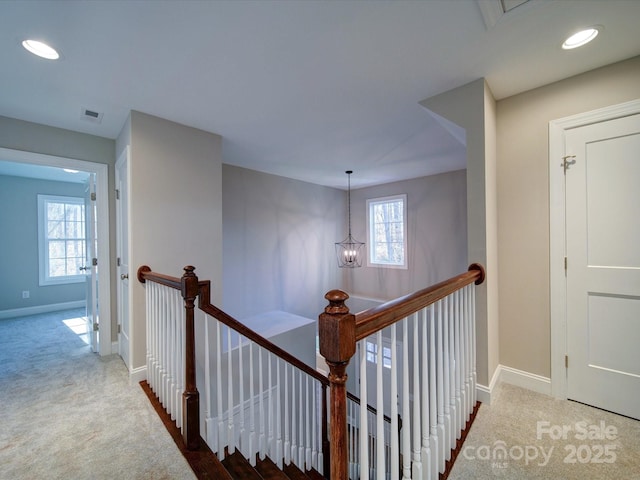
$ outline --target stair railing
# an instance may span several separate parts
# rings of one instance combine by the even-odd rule
[[[286,464],[293,463],[303,470],[315,469],[321,474],[329,471],[328,418],[327,402],[329,381],[327,377],[271,342],[210,303],[210,281],[199,281],[192,266],[185,267],[183,276],[179,278],[153,272],[147,265],[138,268],[138,280],[146,284],[147,382],[164,407],[181,430],[186,449],[197,450],[200,446],[200,394],[196,386],[196,372],[195,299],[206,318],[202,325],[205,352],[197,357],[203,364],[200,369],[204,377],[203,414],[204,438],[210,449],[220,457],[231,454],[237,449],[255,466],[257,457],[264,459],[267,455],[281,468]]]
[[[331,460],[330,479],[336,480],[377,478],[436,479],[446,470],[451,454],[476,408],[475,327],[475,286],[484,282],[485,272],[480,264],[472,264],[467,272],[428,288],[356,314],[351,314],[345,303],[349,295],[339,290],[332,290],[324,296],[330,302],[319,318],[320,351],[329,367],[330,395],[330,450]],[[357,435],[347,420],[349,413],[346,385],[346,367],[358,349],[360,353],[360,400],[367,405],[367,382],[373,382],[376,393],[376,425],[371,427],[366,409],[361,409]],[[401,439],[389,434],[389,448],[382,441],[372,444],[371,438],[385,438],[384,410],[390,411],[390,432],[398,431],[396,423],[399,413],[403,420]],[[388,353],[383,346],[383,337],[391,343]],[[369,375],[370,363],[375,369],[375,375]]]

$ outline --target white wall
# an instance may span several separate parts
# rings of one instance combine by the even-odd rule
[[[130,241],[131,279],[141,265],[148,265],[155,271],[178,277],[182,275],[184,265],[195,265],[198,277],[212,281],[212,301],[220,302],[222,297],[222,205],[221,138],[217,135],[192,128],[142,113],[133,111],[119,138],[117,154],[130,142],[131,148],[130,206],[131,216]],[[131,301],[133,306],[131,322],[133,349],[130,368],[135,369],[144,366],[146,353],[145,312],[145,291],[143,285],[135,280],[131,282]]]

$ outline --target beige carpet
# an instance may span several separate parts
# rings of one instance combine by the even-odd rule
[[[560,400],[503,383],[498,388],[491,405],[482,405],[448,480],[479,480],[499,478],[510,479],[599,480],[631,480],[640,479],[640,422],[574,402]]]
[[[63,323],[64,319],[82,316],[82,309],[13,319],[0,320],[0,479],[190,479],[195,478],[138,384],[129,385],[126,368],[118,356],[102,357],[92,353],[82,339]]]

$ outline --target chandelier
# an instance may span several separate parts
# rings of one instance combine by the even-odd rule
[[[350,175],[353,173],[350,169],[345,172],[348,176],[348,236],[343,241],[335,243],[335,249],[339,268],[352,268],[361,267],[362,263],[363,248],[365,244],[354,239],[351,232],[351,210],[350,187]]]

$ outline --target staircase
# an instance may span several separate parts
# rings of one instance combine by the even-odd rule
[[[159,401],[147,382],[143,381],[140,385],[179,449],[191,467],[197,478],[203,480],[238,480],[243,479],[254,480],[325,480],[323,476],[314,469],[304,472],[294,464],[284,465],[282,470],[268,457],[261,459],[257,456],[255,467],[237,450],[230,455],[225,450],[225,457],[221,462],[201,438],[197,450],[191,450],[187,448],[180,430],[169,414]]]
[[[484,281],[484,267],[473,263],[468,271],[438,284],[355,315],[346,307],[347,293],[335,289],[324,296],[330,302],[318,319],[320,351],[330,370],[328,378],[210,303],[210,281],[199,281],[190,265],[181,278],[155,273],[145,266],[138,268],[138,281],[147,284],[147,381],[140,384],[199,479],[323,479],[439,479],[446,478],[477,411],[475,357],[475,286]],[[355,353],[360,374],[358,399],[346,391],[346,369]],[[196,299],[200,318],[199,344],[203,346],[196,365]],[[196,385],[196,369],[203,380],[203,403]],[[390,339],[390,348],[384,347],[383,336]]]

